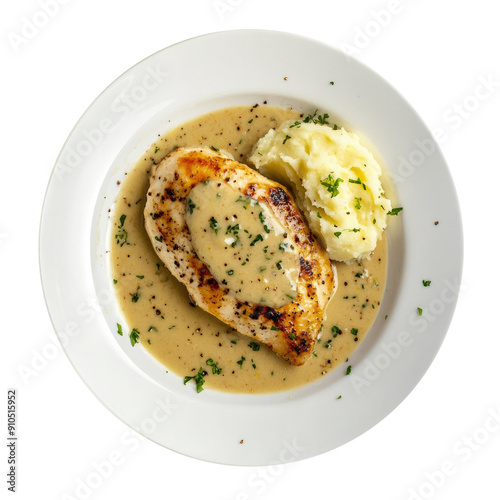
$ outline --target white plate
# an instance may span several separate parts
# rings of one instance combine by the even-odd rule
[[[41,273],[46,301],[55,329],[72,365],[100,401],[130,427],[165,447],[190,456],[223,464],[264,465],[298,460],[331,450],[360,435],[385,417],[409,394],[428,368],[444,339],[456,302],[462,267],[462,236],[459,207],[451,178],[442,155],[427,128],[406,101],[384,80],[358,62],[332,48],[312,40],[285,33],[252,30],[222,32],[191,39],[154,54],[120,76],[90,106],[71,133],[58,158],[47,191],[41,223],[40,240]],[[139,346],[132,348],[127,338],[116,335],[116,323],[123,319],[113,294],[106,252],[109,245],[108,214],[119,188],[116,183],[154,140],[172,126],[206,112],[231,105],[261,103],[265,98],[270,103],[326,112],[370,140],[375,145],[392,178],[403,213],[391,219],[389,230],[389,268],[387,286],[381,310],[369,335],[350,360],[353,368],[349,377],[337,370],[315,383],[296,390],[268,395],[235,395],[206,390],[197,395],[190,384],[183,386],[181,377],[168,373]],[[431,286],[424,287],[421,280],[431,280]],[[422,317],[417,314],[417,306],[424,310]]]

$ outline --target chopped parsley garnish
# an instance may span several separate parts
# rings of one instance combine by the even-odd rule
[[[117,333],[121,336],[123,336],[123,332],[121,324],[117,323]]]
[[[426,287],[430,286],[431,282],[430,280],[422,280],[423,286]]]
[[[331,173],[319,183],[327,188],[327,192],[331,195],[332,198],[338,195],[339,193],[339,183],[344,181],[340,178],[334,179],[332,175],[334,173]]]
[[[398,208],[394,208],[386,213],[388,214],[386,215],[398,215],[401,210],[402,212],[403,208],[404,207],[396,207]]]
[[[332,327],[331,331],[334,338],[337,337],[338,334],[341,334],[341,329],[337,326],[336,325]]]
[[[220,150],[214,146],[212,144],[211,149],[214,150],[215,152],[219,152]]]
[[[362,185],[363,188],[366,192],[366,185],[361,181],[359,177],[355,180],[351,179],[349,179],[349,183],[352,183]]]
[[[152,325],[152,327],[151,325],[148,329],[148,332],[154,331],[158,331],[156,327]]]
[[[303,121],[305,123],[313,122],[314,124],[318,123],[322,125],[328,124],[330,123],[326,120],[329,118],[329,115],[325,113],[326,114],[321,115],[317,115],[318,109],[316,109],[313,114],[313,115],[309,114]]]
[[[325,113],[326,114],[320,115],[318,115],[316,123],[321,123],[319,124],[325,125],[329,123],[327,120],[329,117],[329,115]]]
[[[137,329],[133,328],[129,336],[130,337],[131,345],[134,346],[135,346],[135,344],[139,343],[139,339],[140,333]]]
[[[140,294],[138,290],[133,296],[132,294],[132,299],[131,297],[132,302],[136,303],[139,300]]]
[[[284,145],[287,141],[287,140],[291,139],[291,136],[287,135],[286,134],[284,141],[283,139],[283,143]]]
[[[229,270],[225,272],[227,273],[225,274],[228,274],[230,276],[234,274],[234,270]]]
[[[294,338],[295,340],[296,335],[293,333],[292,332],[289,336],[289,338],[293,340]]]
[[[423,312],[423,309],[419,307],[418,306],[417,311],[419,316],[422,316]]]
[[[352,328],[350,332],[351,334],[356,335],[358,334],[358,329],[356,328]]]
[[[318,218],[322,218],[322,217],[320,213],[321,212],[317,212],[317,216]]]
[[[140,279],[144,279],[144,275],[136,275],[136,278]]]
[[[248,346],[254,351],[259,351],[260,349],[260,344],[259,344],[256,342],[253,341],[248,344]]]
[[[155,149],[154,153],[157,153],[160,149],[160,148],[156,146]]]
[[[334,237],[335,235],[338,239],[342,233],[341,231],[336,231],[338,232],[334,232]]]
[[[271,330],[275,331],[279,331],[281,330],[273,325],[271,326]]]
[[[196,206],[189,197],[187,201],[187,206],[190,214],[193,214],[193,211]]]
[[[218,223],[216,219],[212,216],[209,221],[210,225],[210,227],[214,230],[217,235],[218,231]]]
[[[163,242],[163,236],[155,236],[155,240],[159,242]]]
[[[237,224],[233,226],[229,225],[226,230],[226,234],[232,234],[237,237],[239,229],[239,224]]]
[[[346,375],[349,375],[351,372],[351,367],[352,369],[351,365],[349,365],[346,370]]]
[[[301,124],[301,122],[297,121],[295,121],[294,124],[290,125],[289,129],[290,128],[291,128],[295,127],[300,128]]]
[[[201,366],[198,372],[195,376],[186,376],[184,379],[184,385],[186,385],[188,381],[189,381],[193,378],[196,384],[196,389],[199,394],[202,390],[203,392],[203,387],[202,387],[205,381],[204,376],[206,373],[203,368]]]
[[[263,236],[260,234],[258,234],[250,244],[250,246],[254,246],[258,241],[263,241]]]
[[[237,362],[238,366],[239,364],[241,369],[242,368],[243,362],[244,362],[246,358],[243,356],[240,357],[242,358],[238,361]]]
[[[117,226],[120,231],[116,234],[115,235],[116,243],[120,245],[121,247],[125,244],[129,245],[131,244],[127,242],[128,237],[128,233],[124,228],[124,223],[126,219],[126,215],[123,213],[120,217],[120,225]]]
[[[222,368],[218,367],[218,366],[217,362],[213,362],[215,361],[211,358],[209,358],[206,362],[206,364],[212,368],[212,374],[220,374],[222,370]]]
[[[282,262],[281,260],[277,262],[276,265],[277,269],[280,270],[282,269]]]
[[[362,198],[360,197],[355,197],[356,202],[354,206],[355,206],[356,209],[360,209],[361,208],[361,204]]]
[[[266,224],[265,217],[263,212],[259,212],[259,219],[263,226],[266,233],[268,234],[270,233],[270,229],[269,228]]]
[[[226,230],[226,234],[231,234],[235,237],[235,241],[232,242],[230,246],[234,248],[237,245],[240,240],[238,235],[239,231],[239,224],[237,224],[233,226],[229,225]]]
[[[285,251],[287,249],[288,245],[287,243],[280,243],[278,247],[279,249],[280,250]]]

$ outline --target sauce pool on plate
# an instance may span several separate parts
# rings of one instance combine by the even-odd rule
[[[116,294],[128,325],[122,325],[124,335],[131,336],[170,371],[182,377],[191,377],[205,388],[241,393],[262,393],[288,390],[314,381],[342,365],[348,370],[348,359],[367,334],[379,310],[385,283],[387,259],[385,235],[379,242],[370,258],[350,263],[337,263],[337,290],[327,309],[322,333],[312,357],[302,366],[293,366],[280,358],[266,346],[238,333],[192,303],[184,286],[173,277],[156,255],[144,227],[143,213],[151,168],[176,147],[208,146],[231,154],[235,160],[245,163],[255,143],[271,129],[290,119],[301,120],[303,116],[295,110],[263,105],[231,107],[213,112],[178,126],[159,138],[128,173],[122,183],[112,216],[111,266]],[[286,263],[276,261],[271,272],[282,271],[272,299],[278,304],[293,295],[294,256],[291,252]],[[238,238],[236,230],[228,234],[209,233],[214,241],[208,242],[200,235],[198,252],[206,251],[207,244],[217,244],[217,237]],[[208,183],[191,190],[200,204],[215,188]],[[258,287],[245,287],[244,293],[260,294]],[[251,206],[263,214],[259,219],[266,220],[266,207]],[[264,275],[268,270],[265,262],[254,272]],[[281,239],[278,227],[271,237]],[[221,262],[220,276],[228,271]],[[253,281],[249,272],[244,280]],[[240,210],[245,210],[242,199]],[[252,252],[249,244],[246,252]],[[225,197],[232,194],[224,192]]]

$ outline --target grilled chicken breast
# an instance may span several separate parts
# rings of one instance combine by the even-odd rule
[[[194,148],[179,148],[171,153],[152,170],[144,215],[146,229],[156,253],[175,277],[186,286],[189,294],[197,305],[241,333],[263,343],[292,365],[303,365],[311,355],[321,330],[325,309],[334,291],[335,271],[325,251],[314,238],[286,188],[220,152],[204,147]],[[188,223],[196,206],[190,198],[193,189],[201,183],[208,184],[215,181],[218,187],[230,188],[239,196],[236,201],[243,201],[247,217],[260,218],[263,225],[262,235],[248,234],[247,249],[261,251],[273,266],[273,277],[279,274],[275,268],[286,274],[287,270],[283,271],[278,249],[274,248],[274,262],[268,255],[267,237],[273,236],[272,226],[283,228],[278,235],[290,243],[280,243],[279,249],[296,252],[297,273],[284,276],[294,276],[292,285],[294,292],[286,295],[285,303],[279,306],[268,305],[263,301],[245,301],[245,286],[235,287],[215,272],[206,258],[201,258],[205,249],[194,245],[194,234]],[[236,258],[236,252],[247,236],[244,217],[236,220],[236,214],[223,225],[221,217],[207,213],[207,227],[200,230],[202,235],[223,237],[224,250],[238,262],[216,263],[225,266],[227,276],[240,271],[249,259]],[[259,286],[263,280],[267,285],[266,291],[274,284],[256,276],[255,281]]]

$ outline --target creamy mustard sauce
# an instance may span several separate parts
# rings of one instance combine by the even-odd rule
[[[207,266],[217,281],[229,290],[230,294],[243,302],[261,303],[273,308],[279,308],[293,300],[297,292],[297,282],[300,270],[299,254],[284,229],[266,204],[245,196],[224,182],[212,181],[208,180],[199,184],[192,189],[188,197],[186,217],[194,248],[198,256]]]
[[[288,390],[316,380],[336,368],[346,371],[349,365],[348,359],[366,335],[379,310],[385,284],[387,259],[385,236],[379,243],[374,253],[367,259],[349,264],[337,263],[338,290],[327,308],[322,335],[311,358],[302,366],[291,366],[265,346],[235,331],[191,302],[185,288],[168,271],[155,253],[144,227],[143,213],[151,168],[176,147],[194,147],[203,145],[227,151],[243,164],[254,143],[270,129],[289,119],[301,120],[301,115],[293,110],[262,105],[240,106],[216,111],[175,128],[158,139],[124,178],[112,215],[113,232],[111,244],[111,262],[115,290],[127,322],[123,327],[123,334],[128,336],[134,328],[140,344],[133,348],[144,348],[166,367],[166,371],[179,375],[181,385],[185,376],[194,377],[202,370],[205,388],[242,393],[261,393]],[[250,230],[271,238],[262,226],[273,227],[278,250],[256,266],[267,269],[252,275],[256,268],[244,277],[236,274],[236,265],[232,275],[227,274],[230,259],[223,259],[217,264],[216,254],[204,255],[212,270],[219,265],[220,279],[244,280],[244,286],[234,286],[233,293],[249,293],[247,282],[255,281],[258,289],[264,282],[257,282],[261,275],[280,290],[278,297],[293,281],[294,251],[284,252],[292,261],[285,261],[278,248],[283,238],[263,203],[245,206],[242,200],[237,213],[229,208],[235,202],[227,198],[228,207],[221,211],[204,213],[204,223],[213,245],[222,241],[229,247]],[[197,198],[198,186],[190,194],[193,204],[204,207],[203,197],[215,186],[200,184]],[[247,247],[236,258],[243,257],[260,248],[263,257],[264,241],[259,240],[251,247],[253,239],[247,238]],[[215,218],[219,229],[216,234],[210,223],[211,216]],[[197,252],[204,253],[206,243],[198,243]],[[242,224],[237,233],[227,228]],[[254,211],[253,217],[244,217],[249,209]],[[292,275],[278,273],[286,269],[291,269]],[[282,270],[277,268],[280,259]]]

